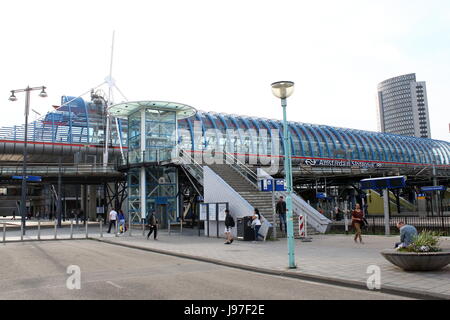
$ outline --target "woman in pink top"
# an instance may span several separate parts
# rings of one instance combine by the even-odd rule
[[[357,203],[355,207],[355,210],[352,211],[352,225],[355,230],[355,235],[354,240],[357,244],[357,240],[359,237],[360,243],[363,243],[362,238],[362,233],[361,228],[363,221],[364,216],[359,204]]]

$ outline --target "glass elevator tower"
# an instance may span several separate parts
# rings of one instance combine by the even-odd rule
[[[196,110],[192,107],[179,103],[156,101],[139,101],[137,102],[128,102],[114,105],[109,108],[109,113],[114,117],[128,119],[128,142],[127,151],[123,153],[123,161],[127,168],[128,178],[128,211],[133,222],[138,223],[146,220],[149,214],[154,213],[159,221],[162,228],[166,228],[171,222],[177,221],[179,214],[179,202],[177,198],[178,190],[178,171],[172,161],[178,157],[178,120],[195,116]]]

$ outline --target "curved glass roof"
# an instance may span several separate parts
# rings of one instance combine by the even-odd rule
[[[425,164],[450,165],[450,142],[405,136],[400,135],[321,125],[315,125],[296,122],[289,122],[291,148],[294,160],[310,157],[322,159],[348,159],[375,162],[399,164],[405,163],[418,164]],[[256,117],[240,116],[211,112],[199,112],[196,117],[188,120],[201,122],[203,134],[209,130],[215,130],[227,137],[232,130],[237,137],[235,150],[242,150],[241,145],[248,143],[256,143],[255,131],[257,135],[263,130],[269,140],[279,138],[280,153],[284,155],[284,147],[282,122],[276,120],[264,119]],[[213,148],[217,150],[226,149],[218,142],[214,145],[195,145],[195,141],[191,141],[192,150],[204,150]],[[260,142],[258,147],[247,146],[247,149],[271,150],[270,141],[262,143],[259,137]],[[278,128],[279,133],[276,137],[269,131]],[[224,125],[218,126],[221,118]],[[249,124],[254,124],[251,131]],[[216,119],[215,123],[210,119]]]
[[[159,101],[143,101],[117,104],[108,109],[113,115],[120,118],[112,128],[110,138],[112,147],[119,147],[120,139],[123,146],[128,145],[129,126],[127,116],[143,107],[151,109],[176,111],[178,115],[178,127],[184,129],[178,131],[182,147],[187,150],[212,150],[245,154],[270,154],[274,151],[273,142],[279,143],[279,156],[284,154],[284,134],[281,121],[245,116],[241,116],[212,112],[198,112],[193,108],[184,104]],[[310,158],[319,159],[349,159],[357,161],[374,162],[394,165],[411,164],[429,165],[434,164],[450,167],[450,143],[445,141],[344,128],[322,125],[315,125],[289,121],[290,142],[294,163]],[[100,145],[104,144],[105,134],[104,108],[101,103],[89,102],[71,97],[62,97],[63,107],[48,113],[38,120],[31,122],[28,126],[28,141],[34,143],[46,143]],[[24,141],[24,125],[0,128],[0,140],[8,142]],[[195,137],[195,121],[199,123],[201,137]],[[278,129],[279,133],[273,134],[272,129]]]

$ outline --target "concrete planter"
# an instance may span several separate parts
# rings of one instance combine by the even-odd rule
[[[442,269],[450,263],[450,250],[445,250],[440,252],[420,253],[404,252],[400,252],[396,250],[391,249],[382,251],[381,253],[386,260],[406,271],[434,271]]]

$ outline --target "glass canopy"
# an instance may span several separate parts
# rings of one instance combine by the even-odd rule
[[[143,108],[147,109],[147,112],[153,112],[150,110],[154,109],[154,112],[157,113],[162,110],[176,112],[177,118],[178,120],[188,118],[194,116],[196,113],[196,109],[190,106],[184,104],[172,102],[156,101],[136,101],[134,102],[126,102],[118,104],[111,106],[108,110],[111,115],[118,118],[126,118],[130,115]]]

